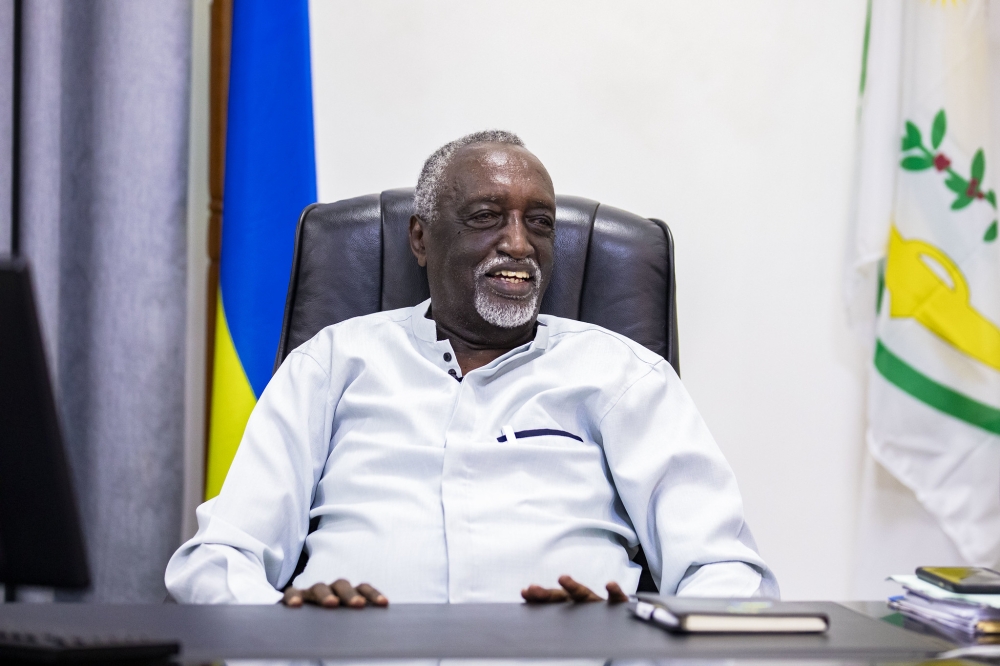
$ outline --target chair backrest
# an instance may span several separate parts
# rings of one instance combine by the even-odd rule
[[[391,190],[332,203],[311,205],[303,211],[298,225],[293,261],[275,370],[290,352],[327,326],[360,315],[415,305],[430,297],[425,270],[418,265],[409,248],[408,228],[413,209],[413,188]],[[556,234],[553,275],[541,306],[541,312],[596,324],[631,338],[667,359],[679,374],[673,246],[671,232],[663,221],[645,218],[581,197],[557,195]]]

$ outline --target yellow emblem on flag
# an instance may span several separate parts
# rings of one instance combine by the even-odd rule
[[[944,252],[929,243],[914,239],[904,239],[893,225],[890,234],[885,276],[886,286],[890,293],[890,316],[898,318],[911,317],[939,337],[962,352],[995,369],[1000,370],[1000,329],[971,306],[968,284],[960,269]],[[927,263],[934,262],[947,277],[951,285]]]

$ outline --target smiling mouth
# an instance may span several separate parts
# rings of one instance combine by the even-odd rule
[[[509,264],[505,266],[501,265],[484,272],[483,276],[492,293],[499,297],[507,299],[520,300],[531,297],[537,290],[537,269],[533,266],[517,267]]]

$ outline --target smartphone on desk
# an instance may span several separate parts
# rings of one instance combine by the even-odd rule
[[[978,567],[920,567],[915,570],[918,578],[952,592],[963,594],[1000,594],[1000,573],[989,569]]]

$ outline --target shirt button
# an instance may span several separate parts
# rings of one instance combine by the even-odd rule
[[[448,374],[454,377],[458,376],[457,375],[456,369],[452,368],[448,370]]]
[[[446,352],[443,356],[445,362],[449,362],[453,359],[451,353]]]

